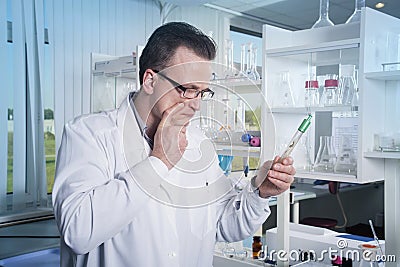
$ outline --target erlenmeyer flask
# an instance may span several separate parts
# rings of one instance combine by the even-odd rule
[[[294,106],[294,100],[290,82],[289,72],[287,71],[279,73],[279,81],[278,88],[276,88],[274,103],[273,103],[275,107],[290,107]]]
[[[338,173],[351,174],[355,174],[356,172],[357,163],[354,151],[352,145],[352,136],[350,135],[342,135],[340,138],[340,143],[338,156],[336,164],[334,168],[334,171]]]
[[[314,170],[320,172],[333,172],[334,166],[335,166],[336,156],[333,145],[333,140],[332,136],[320,136],[320,144],[314,166]]]
[[[334,24],[329,18],[329,0],[320,0],[320,12],[319,19],[316,21],[312,27],[313,28],[318,28],[328,26],[333,26]]]
[[[251,51],[250,63],[250,73],[248,73],[248,78],[252,80],[258,80],[260,79],[260,75],[257,71],[257,47],[253,46]]]
[[[365,7],[365,0],[355,0],[355,10],[351,16],[350,16],[346,22],[346,24],[356,22],[360,22],[361,20],[361,11],[362,7]]]

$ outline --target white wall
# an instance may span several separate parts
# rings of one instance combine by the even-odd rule
[[[156,27],[160,26],[160,13],[154,1],[149,0],[45,0],[45,5],[47,26],[49,31],[48,61],[49,83],[54,89],[55,126],[57,147],[58,149],[64,124],[76,116],[89,112],[90,98],[90,52],[117,56],[130,54],[135,51],[136,45],[143,44]]]

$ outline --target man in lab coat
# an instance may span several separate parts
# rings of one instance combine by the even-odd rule
[[[176,22],[163,25],[152,34],[140,58],[140,71],[141,91],[130,94],[117,110],[82,116],[66,124],[58,153],[56,175],[53,191],[54,212],[61,235],[61,266],[183,266],[212,266],[214,245],[216,241],[232,242],[242,240],[253,235],[269,215],[268,197],[282,193],[289,188],[295,173],[292,158],[287,158],[280,163],[265,162],[258,171],[256,182],[250,183],[239,193],[234,190],[232,184],[219,167],[213,146],[195,125],[193,119],[202,99],[212,98],[213,93],[208,87],[211,74],[211,63],[216,53],[214,41],[189,24]]]

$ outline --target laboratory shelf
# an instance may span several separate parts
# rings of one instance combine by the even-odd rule
[[[343,182],[348,182],[352,183],[357,182],[357,178],[356,175],[343,174],[337,173],[331,173],[315,172],[297,171],[295,177],[300,178],[312,179],[323,180],[331,180]]]
[[[372,152],[364,152],[363,156],[366,158],[372,158],[389,159],[400,159],[400,152],[384,152],[374,151]]]
[[[341,49],[358,48],[360,43],[360,38],[356,38],[352,39],[349,39],[334,41],[319,43],[310,44],[295,46],[271,49],[266,50],[266,55],[269,57],[278,57],[295,55],[308,53],[328,51]]]
[[[221,86],[229,88],[235,92],[244,94],[245,93],[261,93],[261,83],[262,83],[261,79],[256,81],[248,80],[250,79],[244,78],[247,80],[243,80],[243,78],[234,78],[230,79],[211,80],[211,84],[218,86]]]
[[[389,81],[393,81],[400,80],[400,70],[395,70],[397,71],[387,71],[371,72],[365,73],[365,78],[369,79],[382,80]]]
[[[274,107],[270,109],[271,114],[272,113],[277,113],[296,114],[307,114],[315,112],[345,112],[354,110],[354,107],[347,105],[343,106],[339,106],[321,107]]]
[[[216,148],[217,154],[222,155],[229,155],[243,157],[248,157],[246,156],[253,157],[260,157],[261,149],[260,147],[255,147],[240,145],[220,144],[216,143]]]

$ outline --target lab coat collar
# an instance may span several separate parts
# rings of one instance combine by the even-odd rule
[[[143,137],[134,113],[133,112],[130,102],[131,94],[129,94],[121,104],[117,111],[117,123],[118,131],[120,136],[120,140],[125,158],[129,167],[131,167],[133,163],[144,159],[148,156],[151,150],[147,142]]]

